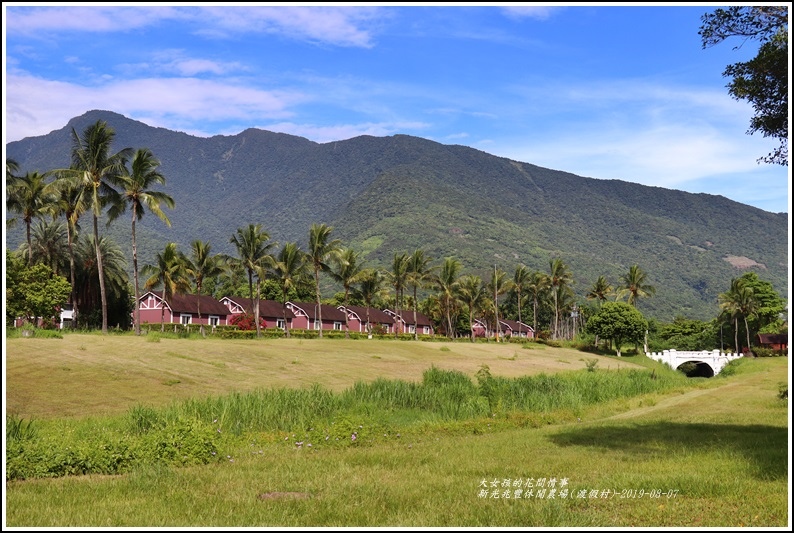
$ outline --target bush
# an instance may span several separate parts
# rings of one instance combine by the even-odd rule
[[[788,356],[788,350],[783,351],[770,348],[760,347],[754,347],[752,350],[756,357],[769,357]]]

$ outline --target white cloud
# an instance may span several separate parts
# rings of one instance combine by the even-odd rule
[[[372,47],[372,28],[385,16],[383,10],[375,7],[357,6],[258,6],[246,5],[209,7],[148,5],[150,6],[66,6],[38,7],[7,6],[6,11],[7,32],[45,40],[51,32],[86,32],[91,33],[126,32],[177,20],[186,24],[187,28],[195,34],[218,38],[239,38],[242,33],[266,33],[283,35],[293,39],[344,46]]]
[[[401,133],[407,130],[418,130],[428,126],[422,123],[373,123],[351,124],[340,124],[329,126],[321,126],[305,124],[298,124],[287,122],[282,122],[258,126],[262,129],[304,137],[319,143],[324,143],[348,139],[362,135],[385,136]]]
[[[287,118],[293,115],[291,107],[306,100],[307,96],[298,92],[268,91],[216,81],[187,78],[174,78],[122,80],[91,87],[85,87],[69,83],[46,80],[23,74],[8,75],[6,90],[6,126],[7,142],[30,136],[42,135],[61,127],[72,118],[92,109],[111,110],[133,118],[141,114],[153,117],[189,117],[193,122],[238,120],[245,121]]]

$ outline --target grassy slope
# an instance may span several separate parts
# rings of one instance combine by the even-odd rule
[[[195,468],[142,470],[128,476],[67,478],[7,484],[7,517],[9,526],[252,526],[579,527],[685,527],[790,526],[788,495],[788,404],[775,398],[780,383],[788,380],[788,359],[745,360],[734,377],[700,380],[694,388],[595,406],[582,413],[581,422],[537,428],[511,427],[510,421],[494,421],[495,431],[482,420],[480,432],[465,432],[453,424],[410,433],[410,441],[397,439],[364,448],[297,449],[289,442],[253,435],[250,442],[230,451],[229,461]],[[308,378],[313,370],[337,368],[337,375],[315,374],[337,388],[347,381],[387,372],[380,364],[391,364],[392,376],[409,378],[433,363],[457,359],[461,369],[487,362],[495,374],[509,374],[513,365],[526,365],[518,373],[569,367],[583,368],[582,354],[551,349],[532,351],[509,346],[452,344],[446,353],[435,343],[382,342],[379,354],[367,350],[371,343],[332,340],[250,343],[209,346],[202,342],[165,340],[140,347],[158,350],[159,355],[135,355],[136,369],[129,370],[140,394],[148,393],[163,401],[183,384],[164,385],[166,365],[180,372],[196,367],[194,395],[207,386],[244,388],[255,383],[233,384],[243,376],[283,367],[282,379]],[[87,376],[92,380],[119,372],[121,338],[76,338],[59,341],[24,339],[8,344],[8,399],[17,397],[20,383],[38,379],[39,387],[26,383],[29,406],[43,389],[64,386],[53,369],[62,364],[77,372],[86,351],[96,356]],[[645,490],[642,497],[480,498],[480,484],[512,480],[532,478],[566,478],[571,495],[599,491]],[[674,498],[649,498],[647,492],[654,489],[679,491]],[[30,368],[45,359],[57,362],[35,378]],[[58,343],[78,342],[74,357],[54,348]],[[109,393],[87,389],[83,383],[82,392],[99,400]],[[258,385],[274,384],[274,375],[259,376]],[[322,347],[332,351],[338,364],[330,364]],[[224,369],[198,361],[225,363]],[[245,350],[263,347],[261,356]],[[617,365],[613,357],[598,366]],[[290,367],[295,356],[302,371]],[[115,401],[108,411],[123,407]],[[465,347],[478,350],[465,356]]]
[[[62,339],[7,338],[6,372],[7,376],[6,403],[8,411],[21,417],[52,418],[122,413],[135,404],[162,406],[174,400],[252,390],[261,387],[300,387],[318,383],[332,390],[341,391],[359,380],[370,381],[378,377],[418,381],[430,366],[463,371],[473,378],[482,364],[487,364],[493,375],[511,377],[585,368],[586,359],[602,359],[601,368],[634,367],[632,363],[566,349],[557,349],[538,344],[527,350],[516,344],[327,339],[203,340],[167,339],[151,342],[145,337],[68,334]]]

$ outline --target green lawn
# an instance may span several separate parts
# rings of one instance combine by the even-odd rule
[[[207,465],[183,467],[145,466],[120,476],[79,476],[6,482],[6,525],[12,527],[722,527],[790,527],[788,461],[790,445],[789,403],[778,398],[780,383],[788,383],[788,358],[744,360],[733,376],[691,380],[674,389],[584,407],[573,417],[539,418],[513,411],[475,420],[392,423],[373,440],[344,446],[324,446],[325,427],[309,428],[304,435],[280,431],[250,431],[222,440],[222,460]],[[518,345],[385,341],[303,340],[233,341],[163,339],[157,343],[127,336],[66,335],[63,339],[8,339],[6,361],[6,410],[40,421],[44,430],[105,422],[111,426],[135,404],[167,406],[176,401],[268,387],[301,387],[315,382],[340,393],[359,380],[388,379],[420,380],[429,366],[460,370],[472,377],[484,363],[494,376],[514,376],[586,369],[586,361],[598,358],[597,372],[615,372],[640,367],[624,360],[541,346],[527,350]],[[350,417],[351,424],[373,424],[365,411]],[[361,435],[383,430],[383,426],[364,427]]]

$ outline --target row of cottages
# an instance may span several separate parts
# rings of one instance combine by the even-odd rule
[[[288,325],[289,329],[316,329],[344,331],[346,322],[350,331],[363,333],[378,329],[385,333],[413,333],[417,328],[419,334],[433,335],[434,331],[430,319],[422,313],[417,312],[415,329],[412,310],[395,311],[355,306],[334,306],[326,304],[287,301],[285,305],[275,300],[259,300],[259,316],[265,323],[265,328],[283,328]],[[233,316],[248,312],[254,308],[251,298],[225,296],[220,301],[210,296],[186,294],[174,295],[168,303],[163,301],[162,292],[149,291],[139,299],[140,323],[156,324],[162,322],[179,324],[229,325]]]
[[[503,319],[500,319],[500,338],[526,338],[531,339],[535,338],[535,333],[533,327],[522,322]],[[489,329],[486,322],[480,319],[475,319],[472,327],[473,333],[475,337],[495,337],[495,331]]]

